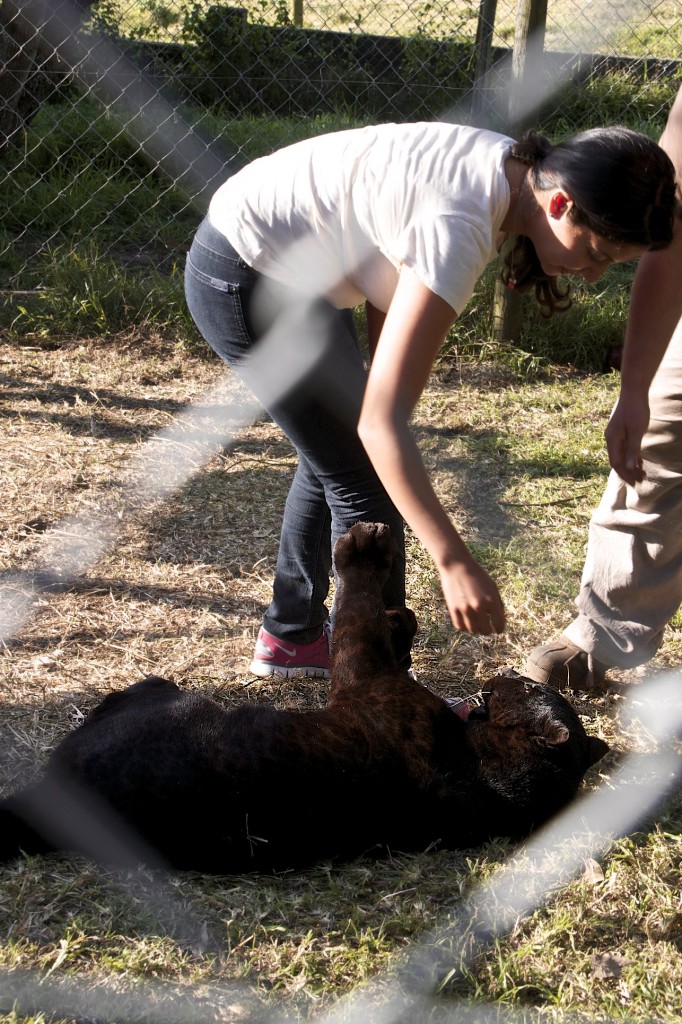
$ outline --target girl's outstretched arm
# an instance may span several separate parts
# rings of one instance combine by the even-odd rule
[[[455,311],[441,298],[420,282],[410,270],[403,268],[374,354],[358,428],[359,434],[382,483],[404,519],[429,552],[439,571],[443,592],[453,624],[459,630],[474,633],[502,632],[505,624],[505,612],[499,592],[493,580],[471,555],[435,493],[409,425],[410,418],[427,382],[437,354],[456,315]]]

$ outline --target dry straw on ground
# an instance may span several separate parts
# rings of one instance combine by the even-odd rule
[[[282,507],[294,464],[291,447],[267,419],[251,423],[201,466],[169,499],[154,502],[141,482],[130,490],[136,459],[153,437],[222,378],[223,366],[157,337],[0,345],[2,521],[0,563],[8,589],[32,604],[25,625],[0,651],[0,788],[6,793],[37,769],[51,747],[107,693],[153,672],[208,693],[226,704],[266,700],[305,709],[324,702],[328,684],[312,680],[255,680],[247,672],[254,639],[269,596]],[[128,990],[135,978],[160,975],[176,986],[204,984],[210,1020],[231,1019],[211,985],[244,980],[262,999],[313,1016],[334,997],[380,970],[505,852],[493,846],[479,855],[435,853],[331,870],[328,864],[303,875],[271,879],[170,879],[173,896],[205,921],[192,953],[151,921],[139,892],[125,900],[93,866],[54,857],[3,870],[0,884],[1,966],[53,972],[49,978],[78,977],[80,985]],[[564,373],[533,387],[502,368],[451,366],[430,385],[416,416],[415,429],[438,491],[470,542],[500,580],[509,612],[509,629],[502,638],[455,637],[448,623],[432,567],[417,544],[410,540],[408,594],[421,622],[414,663],[421,680],[438,692],[468,695],[503,664],[520,668],[526,651],[565,622],[579,575],[589,513],[604,479],[602,430],[616,383]],[[579,956],[563,948],[550,914],[517,928],[506,978],[497,976],[493,960],[485,957],[464,987],[464,994],[495,998],[514,989],[513,971],[547,975],[545,996],[536,982],[532,1001],[539,1006],[557,990],[568,991],[576,1006],[591,983],[593,954],[618,955],[622,977],[598,984],[627,986],[642,965],[668,972],[658,987],[666,1021],[671,1019],[672,992],[682,979],[672,966],[679,934],[670,879],[679,868],[679,843],[661,838],[650,857],[651,880],[641,879],[642,859],[622,851],[617,867],[595,875],[557,913],[572,913]],[[70,581],[32,594],[28,585],[46,565],[46,538],[76,515],[107,524],[116,537],[96,561]],[[589,785],[605,779],[622,751],[648,743],[637,727],[622,733],[617,722],[620,693],[574,699],[586,726],[611,741],[614,753],[591,774]],[[623,885],[625,866],[634,873],[631,890],[618,896],[622,927],[610,917],[607,949],[599,938],[605,897]],[[672,629],[653,669],[679,661],[678,630]],[[635,932],[627,923],[640,886],[649,924]],[[231,403],[243,394],[228,374],[221,401]],[[558,457],[571,439],[570,469]],[[642,676],[636,672],[621,675],[625,685]],[[595,991],[596,1008],[607,1005]]]

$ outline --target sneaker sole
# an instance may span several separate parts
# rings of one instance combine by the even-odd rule
[[[319,667],[306,666],[288,667],[271,665],[258,661],[253,661],[250,666],[249,673],[260,678],[267,678],[274,675],[280,675],[287,678],[298,676],[312,678],[329,678],[329,670]]]

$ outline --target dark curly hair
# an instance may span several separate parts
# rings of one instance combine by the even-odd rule
[[[621,126],[589,129],[555,145],[538,132],[530,131],[511,146],[510,155],[529,166],[528,181],[533,189],[543,191],[560,187],[574,201],[568,215],[574,223],[586,226],[604,239],[620,244],[642,246],[652,250],[664,248],[671,242],[677,203],[674,165],[663,149],[645,135]],[[523,293],[533,292],[545,316],[564,311],[571,306],[570,286],[544,273],[533,244],[527,236],[513,236],[505,254],[501,274],[503,282]]]

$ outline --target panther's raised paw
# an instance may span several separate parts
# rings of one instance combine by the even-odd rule
[[[337,572],[353,565],[370,565],[376,569],[387,571],[390,567],[397,545],[391,535],[390,527],[380,523],[357,523],[337,540],[334,550],[334,560]]]

